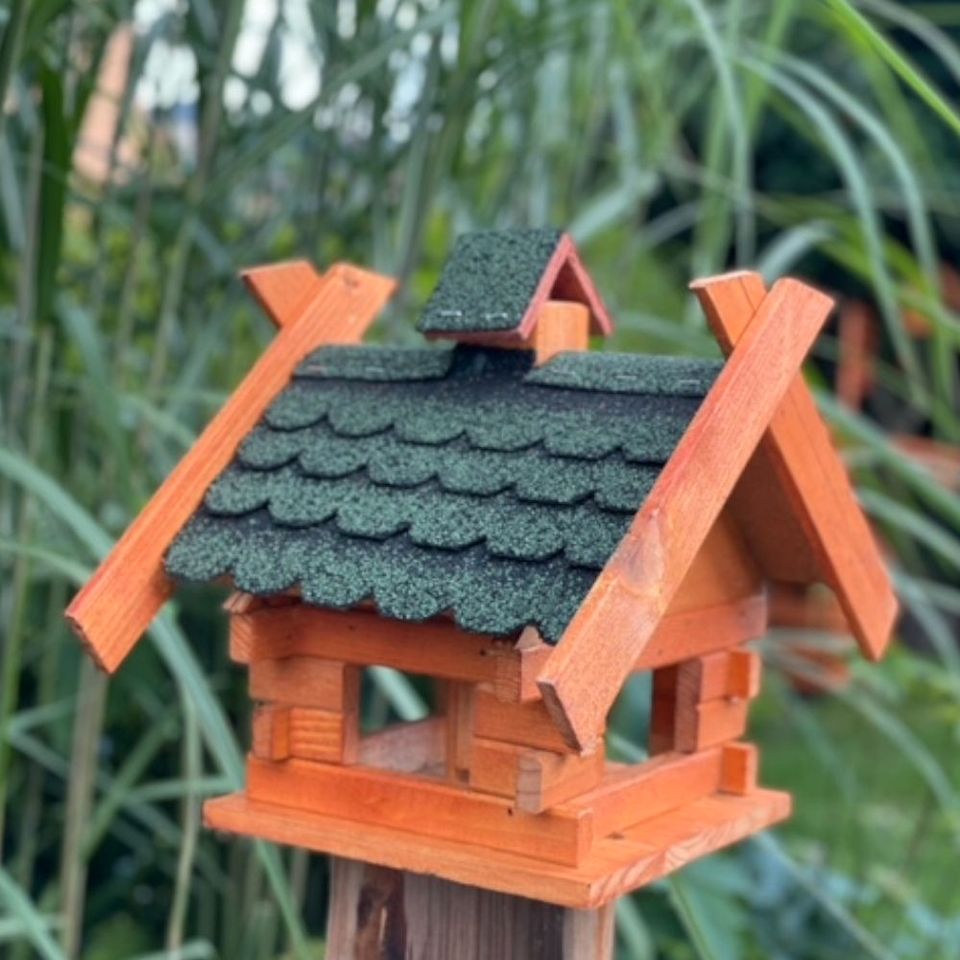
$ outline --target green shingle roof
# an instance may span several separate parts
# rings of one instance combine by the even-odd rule
[[[239,590],[265,596],[298,587],[307,603],[342,609],[371,600],[385,616],[414,622],[448,612],[465,629],[504,637],[533,624],[548,642],[556,642],[622,537],[717,374],[719,362],[614,354],[563,354],[536,369],[530,352],[458,345],[452,349],[399,349],[370,346],[325,348],[307,358],[240,448],[233,462],[207,492],[204,503],[171,546],[165,564],[172,577],[196,582],[231,576]]]
[[[516,330],[520,325],[562,237],[561,231],[547,228],[495,231],[481,231],[460,235],[445,263],[437,286],[426,306],[417,328],[424,333],[486,333]]]

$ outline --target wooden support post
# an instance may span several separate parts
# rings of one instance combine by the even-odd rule
[[[437,878],[334,857],[331,862],[331,894],[328,926],[327,957],[331,960],[391,960],[409,957],[419,960],[490,960],[612,960],[614,939],[613,902],[597,909],[574,909],[470,887]]]

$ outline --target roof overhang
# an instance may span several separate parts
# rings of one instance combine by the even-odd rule
[[[674,597],[710,531],[757,451],[762,446],[813,550],[824,579],[836,591],[864,652],[874,660],[884,652],[898,607],[885,566],[827,430],[802,379],[801,364],[833,306],[830,298],[794,280],[780,280],[767,292],[758,274],[736,273],[693,284],[728,361],[614,556],[610,559],[537,680],[550,712],[572,746],[587,751],[603,733],[607,712]]]

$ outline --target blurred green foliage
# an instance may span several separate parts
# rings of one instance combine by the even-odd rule
[[[770,783],[795,791],[798,815],[787,827],[690,868],[617,906],[622,958],[956,958],[959,954],[960,740],[960,497],[891,447],[889,433],[904,430],[958,443],[958,314],[944,301],[939,268],[960,250],[957,5],[836,0],[601,0],[252,2],[87,0],[15,0],[0,5],[0,444],[0,863],[0,951],[5,957],[315,957],[324,922],[325,866],[319,857],[204,834],[198,801],[238,784],[248,705],[241,674],[226,662],[223,622],[210,592],[186,591],[109,685],[88,665],[61,620],[65,603],[260,352],[271,331],[236,282],[238,267],[291,256],[363,262],[400,278],[400,293],[375,335],[404,342],[454,235],[475,226],[556,223],[572,230],[620,326],[612,347],[709,354],[714,348],[685,289],[693,275],[756,264],[770,280],[789,271],[871,304],[881,321],[879,387],[865,415],[842,408],[828,393],[838,345],[824,336],[810,374],[841,437],[867,507],[895,551],[894,568],[907,611],[901,648],[882,666],[856,665],[853,687],[831,702],[801,700],[779,673],[805,667],[790,651],[821,638],[783,634],[765,642],[771,679],[754,721]],[[137,15],[130,73],[114,100],[123,122],[102,151],[108,175],[93,180],[78,167],[76,146],[110,36]],[[372,718],[416,715],[425,691],[390,672],[377,672],[367,698]],[[626,754],[642,742],[643,685],[630,688],[618,707],[615,745]],[[932,336],[918,342],[902,319],[907,308],[927,316]],[[185,62],[194,74],[175,97],[163,93]],[[263,55],[240,55],[254,37]]]

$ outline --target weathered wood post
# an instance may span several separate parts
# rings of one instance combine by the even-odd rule
[[[331,960],[491,960],[612,960],[614,942],[613,903],[594,909],[565,908],[526,898],[497,893],[436,878],[334,857],[331,862],[332,895],[328,915],[327,950]]]

